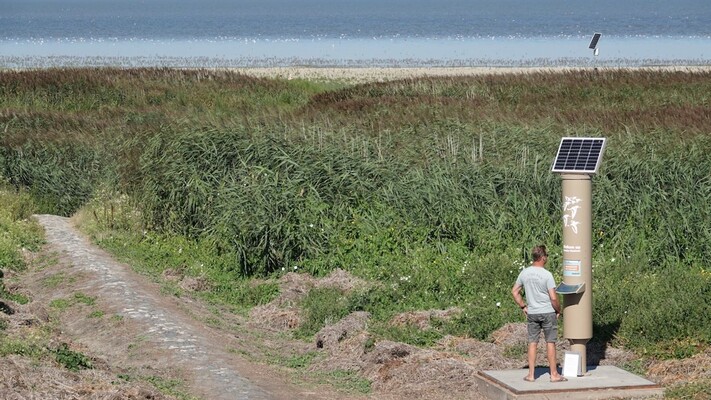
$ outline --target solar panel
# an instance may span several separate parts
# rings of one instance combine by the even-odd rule
[[[589,45],[589,49],[596,49],[597,45],[598,42],[601,36],[601,34],[599,33],[594,33],[594,34],[591,41]]]
[[[591,174],[597,173],[605,146],[606,142],[606,138],[582,138],[564,137],[561,141],[551,172],[568,173]]]

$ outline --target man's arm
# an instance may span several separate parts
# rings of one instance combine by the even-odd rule
[[[515,302],[516,302],[519,307],[525,310],[526,306],[526,304],[521,294],[522,285],[518,284],[515,284],[512,289],[511,292]]]
[[[560,304],[555,288],[550,288],[552,289],[548,289],[549,296],[551,300],[551,303],[556,313],[556,314],[560,315],[561,313],[561,308]]]

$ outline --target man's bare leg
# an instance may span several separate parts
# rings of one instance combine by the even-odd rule
[[[537,343],[528,343],[528,349],[527,353],[528,357],[529,370],[528,374],[525,378],[525,380],[530,381],[534,381],[535,379],[536,354],[537,352]]]
[[[558,372],[557,367],[556,350],[555,343],[547,343],[546,345],[547,351],[547,355],[549,366],[550,371],[551,381],[559,381],[563,378]]]

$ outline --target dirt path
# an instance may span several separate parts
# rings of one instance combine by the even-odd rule
[[[70,298],[79,291],[84,295],[96,298],[96,304],[106,316],[102,318],[87,318],[88,309],[80,309],[63,317],[62,325],[66,335],[86,347],[92,354],[99,354],[110,363],[139,370],[171,370],[187,382],[192,392],[206,399],[266,399],[333,398],[334,392],[310,390],[284,381],[286,377],[267,366],[246,362],[229,350],[239,347],[230,343],[241,340],[237,336],[207,327],[192,316],[201,312],[200,307],[189,300],[161,295],[159,285],[133,272],[130,267],[115,260],[107,253],[94,245],[76,230],[68,218],[38,214],[37,219],[45,229],[48,245],[58,258],[56,269],[42,271],[34,278],[35,288],[41,291],[47,305],[51,298]],[[72,285],[62,285],[54,290],[41,290],[41,284],[59,273]]]

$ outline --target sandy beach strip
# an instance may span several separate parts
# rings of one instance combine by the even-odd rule
[[[230,68],[229,70],[250,76],[267,78],[317,80],[332,80],[350,83],[378,82],[427,77],[454,77],[499,74],[521,74],[545,72],[551,73],[581,70],[593,70],[593,67],[410,67],[397,68],[392,67],[267,67],[262,68]],[[619,69],[632,70],[664,71],[671,72],[675,71],[690,72],[711,72],[711,66],[660,66],[658,67],[629,67],[617,68],[607,67],[597,68],[601,70],[615,70]]]

